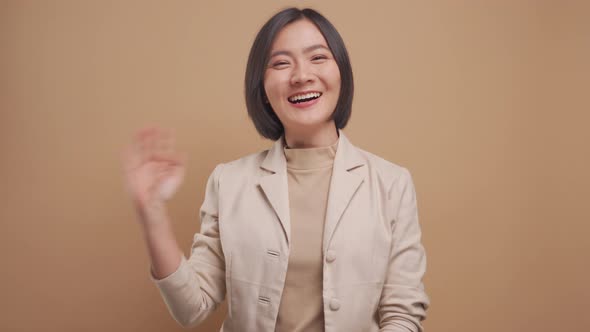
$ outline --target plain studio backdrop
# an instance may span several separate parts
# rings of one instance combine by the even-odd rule
[[[190,154],[186,181],[169,205],[175,231],[183,251],[188,254],[194,232],[199,230],[198,210],[202,202],[205,182],[215,165],[269,147],[272,143],[259,138],[247,116],[243,96],[243,79],[248,52],[257,31],[272,14],[288,6],[311,6],[327,16],[342,34],[351,55],[356,87],[352,117],[346,133],[354,144],[410,169],[416,185],[424,244],[429,258],[425,285],[433,303],[424,327],[429,331],[590,331],[590,269],[590,134],[589,103],[590,7],[587,1],[270,1],[0,1],[0,189],[1,331],[180,331],[148,277],[149,264],[140,230],[122,183],[120,153],[138,127],[153,124],[174,130],[180,148]],[[197,331],[217,331],[226,312],[225,304]]]

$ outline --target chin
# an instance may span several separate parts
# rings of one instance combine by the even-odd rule
[[[331,119],[327,118],[317,119],[299,119],[295,120],[290,123],[289,127],[298,131],[304,131],[317,129],[321,129],[328,126],[333,123]]]

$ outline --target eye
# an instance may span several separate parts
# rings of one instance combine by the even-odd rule
[[[271,67],[279,69],[284,68],[290,64],[287,61],[283,60],[278,60],[280,61],[273,62],[271,65]]]
[[[325,55],[314,55],[311,60],[315,62],[321,62],[328,59],[329,58]]]

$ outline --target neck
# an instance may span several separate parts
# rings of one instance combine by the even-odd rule
[[[320,129],[294,130],[285,128],[285,142],[289,148],[313,148],[329,146],[335,143],[339,138],[337,129],[333,121],[328,124],[328,125]]]

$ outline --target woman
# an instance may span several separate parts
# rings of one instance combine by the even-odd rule
[[[184,163],[172,147],[168,136],[155,129],[140,131],[136,144],[128,153],[126,179],[144,231],[152,266],[152,279],[158,287],[172,315],[182,326],[193,326],[205,319],[227,295],[229,308],[222,331],[422,331],[421,325],[428,303],[421,280],[425,270],[425,255],[421,244],[414,188],[407,170],[353,146],[342,132],[350,116],[353,92],[352,70],[344,43],[330,22],[314,10],[289,8],[276,14],[261,28],[251,49],[246,72],[246,101],[249,114],[260,134],[276,141],[271,149],[217,166],[208,180],[204,202],[201,208],[201,232],[195,235],[190,258],[186,259],[176,242],[163,202],[172,195],[183,178]]]

